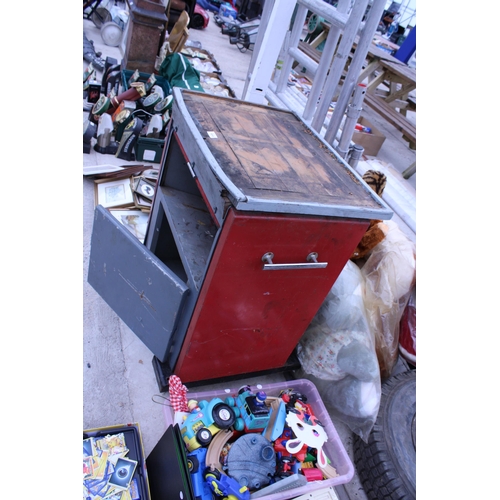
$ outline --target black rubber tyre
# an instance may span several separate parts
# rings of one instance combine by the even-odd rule
[[[207,479],[212,477],[217,480],[219,480],[221,477],[221,473],[218,469],[214,468],[212,471],[210,467],[207,467],[204,472],[203,475],[204,480],[208,480]]]
[[[187,459],[188,469],[190,474],[194,474],[198,472],[200,465],[199,461],[197,457],[193,455],[194,456],[188,456]]]
[[[382,386],[382,392],[379,411],[377,419],[366,443],[355,434],[353,446],[355,466],[368,498],[372,500],[412,500],[416,498],[416,370],[411,370],[391,377]]]
[[[212,440],[213,437],[209,429],[205,428],[200,428],[196,433],[196,439],[198,443],[202,446],[208,446]]]
[[[214,406],[212,413],[212,417],[216,426],[220,429],[225,430],[232,426],[235,422],[236,418],[235,414],[232,408],[228,405],[224,403],[219,403]]]
[[[193,15],[191,19],[190,26],[188,27],[195,29],[203,29],[204,25],[204,19],[202,15],[195,13]]]

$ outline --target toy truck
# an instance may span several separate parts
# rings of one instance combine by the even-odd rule
[[[214,398],[209,402],[205,400],[199,401],[180,426],[181,434],[188,450],[191,452],[203,446],[208,446],[215,434],[232,426],[236,420],[236,416],[233,409],[219,398]]]
[[[223,474],[217,469],[212,470],[208,467],[203,475],[210,488],[217,497],[226,500],[250,500],[250,490],[245,486],[241,486],[238,481],[228,476]]]
[[[236,415],[236,420],[234,424],[234,429],[238,431],[243,431],[247,432],[258,431],[265,429],[269,421],[272,410],[265,404],[267,394],[261,390],[256,393],[252,392],[250,386],[247,385],[240,388],[236,397],[227,397],[225,400],[226,404],[233,408]]]

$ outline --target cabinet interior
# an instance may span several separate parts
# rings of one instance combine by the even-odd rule
[[[196,181],[189,169],[188,162],[178,142],[176,134],[172,134],[159,181],[159,189],[157,190],[158,208],[155,212],[155,220],[151,221],[154,233],[151,250],[173,272],[183,281],[192,283],[196,289],[200,289],[211,252],[215,242],[218,230]]]

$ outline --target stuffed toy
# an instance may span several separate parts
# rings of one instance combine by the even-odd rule
[[[385,237],[388,231],[388,227],[380,220],[371,220],[369,227],[349,259],[356,260],[366,257]],[[362,178],[378,196],[381,196],[386,185],[387,179],[383,173],[372,170],[367,170]]]

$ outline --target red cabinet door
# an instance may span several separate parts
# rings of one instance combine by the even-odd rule
[[[370,221],[295,215],[265,214],[241,212],[231,209],[224,222],[221,234],[210,263],[174,372],[185,382],[199,381],[283,367],[367,228]],[[264,270],[263,254],[274,253],[273,264],[307,263],[306,258],[312,251],[318,253],[317,262],[328,263],[325,268],[307,269]]]

